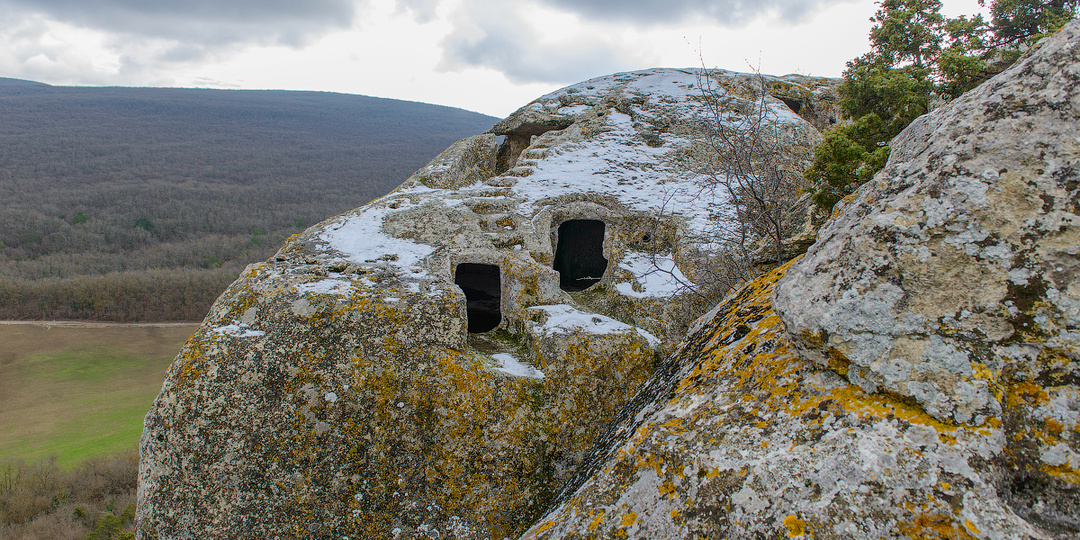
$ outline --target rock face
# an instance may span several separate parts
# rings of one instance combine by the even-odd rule
[[[770,303],[770,295],[783,270],[760,278],[723,302],[696,330],[634,400],[639,409],[626,411],[580,486],[531,528],[522,538],[625,538],[660,539],[808,537],[819,538],[976,538],[1037,537],[1036,530],[1007,509],[983,472],[1003,442],[1001,430],[944,424],[895,396],[867,393],[833,371],[799,357]]]
[[[914,124],[894,141],[895,157],[871,185],[859,192],[821,234],[821,244],[793,267],[777,289],[776,304],[800,353],[833,368],[864,390],[893,393],[911,401],[942,422],[1002,429],[1006,444],[994,454],[998,491],[1017,513],[1052,532],[1080,532],[1080,349],[1080,29],[1074,22],[1004,74]]]
[[[700,320],[686,340],[619,416],[580,475],[523,538],[1021,538],[1080,538],[1080,159],[1080,23],[1073,22],[1000,76],[914,123],[895,140],[889,165],[840,208],[806,256],[750,284]]]
[[[500,538],[516,536],[547,508],[558,485],[573,476],[608,423],[655,369],[661,352],[670,350],[694,315],[694,298],[678,285],[695,277],[691,254],[707,251],[716,209],[678,165],[701,109],[696,70],[653,70],[594,79],[538,99],[482,135],[456,143],[388,196],[291,237],[273,260],[250,266],[219,300],[168,371],[162,391],[146,418],[142,444],[136,533],[141,538]],[[830,119],[832,80],[765,77],[770,124],[786,157],[805,162],[820,135],[814,127]],[[756,77],[719,71],[711,76],[731,101],[730,119],[752,110]]]

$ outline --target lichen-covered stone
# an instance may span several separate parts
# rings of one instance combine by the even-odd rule
[[[693,297],[681,286],[692,274],[685,251],[703,249],[715,207],[695,195],[700,187],[673,159],[690,144],[690,125],[702,112],[696,70],[652,70],[595,79],[540,98],[485,134],[458,142],[387,196],[295,235],[272,260],[252,266],[223,294],[167,373],[162,391],[146,418],[142,444],[136,529],[140,538],[502,538],[517,536],[549,505],[556,487],[578,469],[607,423],[654,370],[659,353],[672,348],[693,316]],[[828,112],[833,80],[767,77],[770,92],[783,92],[788,102],[767,96],[768,116],[787,156],[804,161],[821,134],[789,107]],[[600,220],[605,226],[599,254],[608,264],[587,291],[567,292],[553,266],[561,225],[572,220]],[[712,79],[733,96],[735,118],[752,103],[751,76],[717,71]],[[496,320],[494,331],[469,334],[469,287],[485,289],[472,300]],[[487,269],[459,287],[460,270],[476,265]],[[495,267],[498,283],[479,283],[487,271]]]
[[[993,461],[1004,454],[1005,437],[1000,427],[976,427],[938,420],[892,394],[868,393],[831,370],[799,357],[769,301],[774,286],[786,267],[758,279],[728,298],[703,320],[625,410],[594,457],[591,466],[548,514],[538,520],[522,539],[646,538],[651,539],[748,538],[1039,538],[1041,530],[1017,516],[999,496]]]
[[[806,256],[738,290],[692,327],[690,335],[616,418],[574,480],[565,485],[552,509],[523,535],[523,539],[645,538],[652,539],[749,538],[1080,538],[1080,318],[1080,239],[1077,232],[1080,198],[1080,23],[1072,23],[997,78],[916,122],[896,140],[889,166],[838,211]]]
[[[1047,40],[1005,72],[949,104],[917,120],[892,142],[893,154],[884,170],[839,209],[807,256],[794,265],[777,288],[775,305],[801,354],[831,368],[868,392],[887,392],[912,402],[939,421],[1004,428],[1006,446],[994,459],[1001,479],[997,488],[1017,513],[1052,532],[1080,534],[1080,301],[1080,25],[1074,22]]]

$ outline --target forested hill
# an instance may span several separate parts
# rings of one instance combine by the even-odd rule
[[[35,82],[0,78],[0,261],[0,319],[80,318],[106,320],[197,320],[245,264],[268,258],[288,235],[386,193],[456,140],[487,130],[497,119],[476,113],[441,106],[362,96],[315,92],[51,86]]]

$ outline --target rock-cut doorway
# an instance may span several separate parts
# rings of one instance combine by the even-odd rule
[[[470,263],[462,263],[457,266],[455,277],[455,282],[462,290],[466,297],[468,332],[473,333],[480,333],[492,330],[501,323],[501,283],[500,270],[497,265]]]
[[[560,285],[562,289],[570,292],[585,290],[600,281],[607,268],[608,262],[603,253],[603,245],[605,230],[605,222],[597,220],[567,220],[558,227],[557,243],[553,267],[560,273]]]

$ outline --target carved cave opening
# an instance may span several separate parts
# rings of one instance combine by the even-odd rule
[[[557,244],[553,267],[560,273],[560,287],[569,292],[585,290],[599,281],[606,270],[608,262],[603,253],[603,243],[605,231],[605,222],[597,220],[567,220],[559,226]]]
[[[497,327],[501,321],[501,283],[500,270],[497,265],[470,263],[462,263],[457,266],[455,277],[455,282],[464,292],[466,298],[468,333],[480,333],[490,331]]]
[[[802,103],[798,100],[793,99],[789,98],[780,97],[779,99],[784,102],[787,107],[795,113],[798,114],[802,107]]]
[[[518,126],[511,132],[496,132],[497,135],[503,135],[504,139],[497,152],[496,175],[501,175],[516,166],[519,156],[532,142],[532,137],[541,135],[550,131],[565,129],[573,123],[569,120],[553,120],[548,123],[525,122]]]

